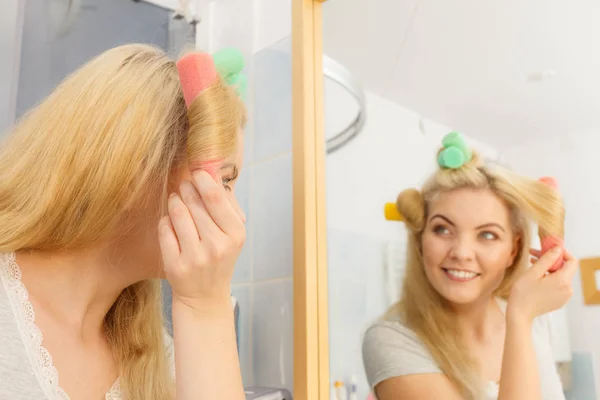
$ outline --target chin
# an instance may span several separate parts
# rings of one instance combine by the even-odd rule
[[[442,274],[435,274],[436,276],[430,276],[428,277],[433,287],[444,299],[453,304],[464,305],[476,302],[486,292],[482,286],[481,276],[467,282],[458,282],[450,280]]]
[[[448,288],[443,288],[442,290],[438,290],[439,294],[450,303],[458,305],[466,305],[474,303],[481,298],[482,294],[480,291],[466,290],[448,290]]]

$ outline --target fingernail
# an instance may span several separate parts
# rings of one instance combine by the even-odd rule
[[[170,196],[169,197],[169,203],[174,203],[172,202],[177,201],[178,197],[179,197],[177,193],[175,191],[173,194],[172,192]]]

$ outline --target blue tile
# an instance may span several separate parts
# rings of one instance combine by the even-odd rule
[[[161,280],[163,303],[163,310],[164,320],[165,326],[171,336],[173,335],[172,314],[172,291],[170,286],[167,280]]]
[[[253,161],[260,161],[277,154],[291,150],[292,140],[292,69],[290,48],[291,43],[288,38],[270,47],[259,52],[253,56],[251,69],[253,86],[252,122],[253,126]]]
[[[362,339],[365,329],[384,312],[386,307],[383,286],[384,280],[383,275],[382,240],[368,235],[337,229],[328,229],[328,281],[329,315],[330,373],[332,381],[349,379],[352,375],[356,375],[359,398],[366,398],[369,392],[362,361]]]
[[[247,387],[253,385],[253,377],[251,353],[250,331],[251,332],[250,318],[252,310],[251,304],[250,287],[249,285],[243,286],[232,285],[232,295],[237,299],[239,307],[238,328],[238,338],[240,362],[244,386]]]
[[[251,167],[246,166],[241,172],[235,187],[235,195],[240,206],[246,215],[246,223],[247,233],[246,242],[237,261],[232,279],[232,283],[235,284],[249,282],[251,279],[252,262],[251,255],[252,240],[250,227],[252,218],[249,207],[250,201],[250,189]]]
[[[253,281],[258,281],[276,278],[291,277],[293,272],[292,235],[292,167],[291,154],[252,166],[252,178],[251,209],[252,223],[250,224],[253,265]]]
[[[247,109],[249,120],[246,125],[244,132],[243,159],[243,163],[244,167],[251,165],[253,161],[253,152],[252,152],[254,140],[254,126],[252,122],[253,119],[252,114],[252,105],[247,103]]]
[[[252,334],[253,347],[252,356],[254,383],[257,386],[284,388],[293,392],[293,300],[292,292],[293,288],[291,279],[275,282],[252,284],[253,298]]]
[[[574,352],[572,360],[572,383],[570,393],[566,393],[569,400],[597,400],[595,383],[593,355],[589,352]]]

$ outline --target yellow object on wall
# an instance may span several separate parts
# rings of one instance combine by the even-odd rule
[[[595,305],[600,304],[600,289],[597,285],[596,274],[600,274],[600,257],[598,258],[589,258],[580,260],[581,280],[582,284],[584,303],[588,305]]]
[[[396,204],[394,203],[386,203],[384,207],[384,215],[386,220],[391,221],[403,221],[403,217],[402,216],[397,209]]]

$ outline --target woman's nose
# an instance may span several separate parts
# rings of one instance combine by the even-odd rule
[[[450,252],[451,257],[461,261],[469,261],[474,259],[474,243],[467,237],[463,235],[459,235],[453,240]]]

